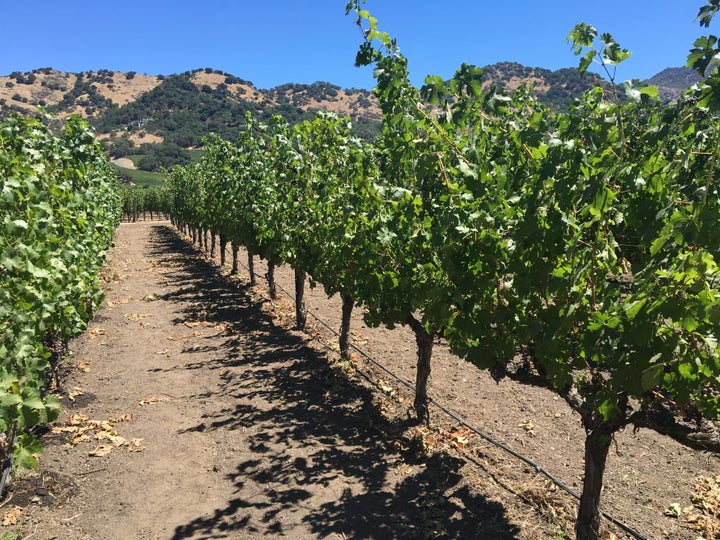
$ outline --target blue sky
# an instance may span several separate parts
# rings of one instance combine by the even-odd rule
[[[354,67],[354,57],[362,38],[351,16],[344,15],[345,0],[310,0],[306,2],[275,0],[249,2],[242,0],[145,0],[109,1],[5,0],[1,11],[0,28],[4,45],[0,54],[0,75],[46,67],[73,72],[104,69],[166,75],[209,66],[253,82],[257,88],[268,88],[289,82],[304,83],[327,81],[346,88],[373,88],[372,69]],[[514,61],[533,67],[553,69],[578,65],[565,38],[575,24],[583,21],[613,35],[620,45],[634,54],[618,71],[618,79],[648,78],[666,67],[683,66],[689,49],[696,37],[709,33],[693,20],[705,0],[541,1],[518,0],[514,2],[398,0],[367,0],[365,6],[379,21],[379,27],[396,38],[402,52],[408,59],[413,84],[421,85],[426,74],[436,74],[448,79],[462,62],[481,66],[501,61]]]

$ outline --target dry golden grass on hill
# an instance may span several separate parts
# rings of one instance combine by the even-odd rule
[[[98,91],[102,96],[111,100],[118,105],[121,106],[135,100],[140,96],[158,86],[162,81],[155,76],[136,74],[133,78],[128,79],[125,73],[117,72],[113,75],[112,89],[109,84],[96,84]]]
[[[74,73],[65,73],[50,69],[51,70],[38,70],[33,73],[35,78],[32,84],[23,84],[8,76],[0,76],[0,100],[4,99],[8,105],[14,105],[30,112],[35,111],[38,105],[47,106],[56,105],[61,102],[64,96],[74,88],[78,80],[78,75]],[[161,81],[158,77],[138,74],[128,80],[126,73],[116,72],[109,83],[93,81],[92,84],[96,87],[98,94],[121,106],[135,100],[143,94],[159,85]],[[57,118],[63,118],[71,114],[87,115],[84,105],[78,104],[71,109],[57,114]],[[81,103],[88,94],[81,94],[76,98],[76,102]]]
[[[146,144],[144,143],[157,144],[164,142],[164,137],[155,134],[143,132],[134,133],[128,137],[137,145]]]
[[[318,99],[313,96],[302,96],[308,91],[305,89],[288,89],[284,91],[284,96],[287,101],[293,103],[298,101],[302,103],[301,108],[326,110],[341,115],[355,116],[361,111],[364,116],[378,120],[382,117],[382,114],[379,105],[374,97],[367,98],[371,105],[362,105],[360,102],[364,95],[341,89],[338,89],[336,96],[327,97],[326,99]]]
[[[0,100],[4,99],[7,105],[13,105],[32,113],[38,105],[47,106],[57,105],[68,92],[72,91],[78,81],[78,74],[61,72],[51,69],[33,71],[34,81],[30,84],[19,83],[15,78],[8,76],[0,76]],[[89,72],[84,75],[84,79],[95,87],[98,94],[119,106],[126,105],[162,83],[162,78],[141,74],[135,74],[129,78],[125,72],[113,72],[111,78],[97,77],[99,72]],[[305,99],[302,108],[325,109],[339,114],[350,115],[362,110],[367,112],[371,117],[380,118],[380,110],[372,97],[370,107],[360,103],[361,95],[339,89],[337,96],[320,99],[310,95]],[[196,71],[190,80],[200,88],[206,85],[214,90],[221,84],[225,84],[230,94],[240,99],[256,103],[268,101],[273,105],[275,100],[270,97],[269,92],[257,89],[251,83],[239,82],[226,83],[227,75],[215,72]],[[56,115],[60,118],[76,113],[87,117],[86,107],[81,103],[89,98],[87,94],[81,94],[74,99],[78,104],[70,109]],[[287,100],[293,102],[297,92],[304,93],[304,89],[297,90],[289,89],[284,92]],[[94,115],[102,114],[102,110],[96,110]],[[26,78],[31,74],[22,74]]]
[[[261,92],[250,84],[234,83],[226,84],[227,75],[214,72],[210,73],[204,71],[200,71],[193,74],[191,80],[199,88],[204,85],[208,85],[214,90],[221,84],[225,84],[231,94],[249,102],[259,103],[265,100],[266,96]]]
[[[57,119],[62,120],[72,114],[88,117],[99,118],[106,112],[109,104],[121,107],[134,102],[163,83],[164,77],[104,70],[80,73],[63,73],[48,67],[25,73],[16,73],[0,77],[0,113],[17,110],[27,114],[34,114],[39,106],[51,110]],[[264,110],[290,103],[299,109],[308,110],[328,110],[336,114],[380,120],[381,112],[375,98],[368,93],[342,89],[332,85],[325,89],[325,82],[319,85],[289,84],[269,91],[255,88],[252,83],[225,73],[201,69],[181,74],[187,77],[199,90],[216,89],[222,84],[227,90],[229,100],[246,101],[260,107]],[[146,131],[130,135],[130,139],[137,145],[148,143],[163,143],[164,137]],[[112,134],[99,132],[101,139],[110,138]]]
[[[310,107],[314,108],[327,110],[340,115],[350,115],[358,112],[361,108],[357,95],[350,95],[342,93],[337,96],[337,99],[327,100],[321,100],[311,99]],[[374,118],[380,119],[382,114],[378,105],[373,101],[370,107],[365,108],[366,112]]]
[[[380,118],[381,112],[374,100],[370,107],[362,107],[359,103],[360,95],[339,90],[336,97],[320,100],[310,96],[301,108],[324,109],[342,115],[351,115],[363,109],[373,117]],[[261,91],[249,84],[235,83],[226,84],[227,75],[214,72],[210,73],[200,71],[193,74],[191,81],[199,87],[206,85],[214,90],[221,84],[225,84],[231,94],[248,101],[256,103],[260,103],[268,99],[267,93]],[[293,102],[295,94],[306,92],[306,90],[298,90],[288,89],[283,94],[288,101]]]
[[[0,100],[5,99],[8,104],[12,104],[30,112],[35,111],[37,106],[43,102],[50,106],[59,103],[67,91],[71,90],[75,85],[77,78],[76,74],[59,72],[51,69],[48,73],[37,72],[35,81],[31,84],[19,84],[12,78],[8,76],[0,76]],[[14,98],[24,98],[26,102]]]
[[[507,90],[514,91],[524,84],[532,84],[536,92],[543,93],[547,92],[551,87],[545,80],[539,77],[533,77],[525,78],[514,76],[506,81],[504,85]],[[484,86],[490,86],[494,83],[487,81]]]

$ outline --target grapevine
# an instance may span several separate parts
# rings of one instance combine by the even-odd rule
[[[717,71],[677,102],[665,106],[657,101],[657,90],[632,83],[615,85],[615,69],[630,55],[610,36],[581,23],[567,36],[584,72],[595,61],[607,69],[611,90],[591,89],[564,114],[554,114],[532,98],[531,88],[522,87],[510,94],[483,86],[481,69],[463,64],[449,82],[430,75],[420,90],[409,82],[408,61],[357,0],[348,4],[365,36],[356,63],[375,65],[377,97],[383,112],[383,133],[372,147],[351,138],[345,120],[324,113],[291,129],[278,117],[265,127],[251,118],[236,144],[214,141],[203,163],[172,172],[169,181],[175,218],[232,239],[274,263],[288,262],[296,270],[298,325],[303,316],[301,288],[306,273],[330,294],[341,293],[345,321],[354,304],[362,307],[369,325],[409,325],[417,337],[418,361],[415,407],[419,421],[428,421],[426,387],[433,341],[444,335],[455,353],[499,378],[507,377],[556,392],[579,414],[586,432],[585,479],[576,528],[578,538],[599,538],[602,477],[613,434],[627,426],[656,429],[693,448],[720,451],[718,420],[720,293],[717,235],[720,205],[716,176],[720,140]],[[704,72],[717,54],[717,38],[698,40],[688,62]],[[700,20],[709,22],[717,5],[712,1]],[[347,329],[344,325],[339,349],[347,356]]]
[[[36,467],[41,447],[32,430],[57,418],[59,402],[49,391],[50,381],[69,339],[81,333],[102,299],[98,277],[106,249],[111,246],[121,210],[115,177],[98,141],[85,122],[76,117],[69,118],[61,136],[56,136],[37,118],[12,117],[0,123],[0,213],[3,217],[0,235],[0,410],[0,457],[3,485],[12,460],[19,467]]]

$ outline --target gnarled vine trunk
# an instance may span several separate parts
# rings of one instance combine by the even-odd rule
[[[232,263],[230,275],[236,275],[238,270],[238,257],[239,247],[236,242],[232,242]]]
[[[275,262],[271,259],[268,260],[266,279],[268,283],[269,294],[271,299],[277,299],[277,290],[276,283],[274,275],[275,271]]]
[[[603,481],[607,458],[613,435],[620,429],[627,424],[627,396],[621,396],[619,404],[622,412],[614,418],[606,420],[596,411],[590,411],[584,406],[575,409],[580,412],[586,433],[584,459],[584,475],[583,486],[575,529],[577,540],[601,540],[600,532],[601,516],[600,505]]]
[[[342,295],[342,315],[339,339],[340,359],[346,360],[350,360],[350,349],[349,340],[351,316],[354,305],[354,299],[348,295]]]
[[[296,316],[297,329],[305,329],[307,318],[307,311],[304,298],[305,286],[305,273],[296,269],[295,272],[295,294]]]
[[[252,253],[248,251],[248,270],[249,274],[250,284],[252,286],[256,285],[256,276],[254,266],[254,257]]]
[[[606,424],[602,422],[586,434],[585,449],[585,456],[583,489],[580,502],[576,524],[576,540],[600,540],[599,532],[601,515],[600,505],[603,477],[608,453],[614,430],[606,428]]]
[[[414,406],[417,416],[418,422],[429,425],[430,421],[427,391],[427,383],[431,370],[431,362],[433,343],[433,334],[427,332],[423,324],[410,315],[407,320],[407,324],[411,327],[415,335],[417,347],[417,359],[416,384]]]
[[[220,260],[220,266],[224,266],[226,262],[226,251],[227,239],[222,233],[219,237]]]

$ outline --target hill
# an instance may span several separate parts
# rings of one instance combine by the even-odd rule
[[[535,98],[555,111],[567,111],[573,100],[589,89],[597,85],[607,85],[606,81],[594,73],[586,73],[582,78],[576,68],[565,68],[554,71],[538,67],[534,68],[511,62],[502,62],[484,67],[485,86],[498,86],[510,91],[514,90],[523,84],[529,83],[533,85]]]
[[[316,109],[325,109],[349,116],[360,125],[381,119],[379,108],[372,102],[369,90],[348,90],[323,82],[306,85],[289,84],[269,90],[259,90],[249,82],[229,74],[208,68],[167,76],[152,76],[103,70],[95,72],[63,73],[46,67],[27,73],[16,72],[6,76],[0,76],[0,117],[15,111],[33,114],[39,104],[60,119],[76,112],[87,118],[100,133],[109,134],[115,130],[145,131],[163,138],[179,130],[190,132],[197,138],[199,134],[214,131],[222,136],[234,133],[249,109],[265,119],[274,114],[282,114],[291,123]]]
[[[698,73],[689,67],[681,67],[679,68],[668,68],[653,76],[646,82],[650,85],[657,86],[662,99],[668,101],[679,98],[682,93],[693,85],[697,83],[702,79]]]
[[[204,135],[213,132],[224,138],[234,139],[244,124],[245,114],[249,111],[264,121],[279,113],[291,124],[312,117],[316,110],[323,109],[350,116],[357,135],[370,139],[379,133],[380,110],[372,93],[366,90],[345,89],[327,82],[308,84],[287,84],[267,90],[257,88],[250,82],[222,71],[206,68],[165,76],[103,70],[78,73],[63,73],[48,67],[25,73],[16,72],[0,78],[0,118],[15,112],[34,114],[40,105],[60,120],[73,113],[81,114],[94,126],[112,158],[131,157],[139,170],[152,171],[192,159],[188,149],[200,146]],[[511,91],[526,83],[532,84],[536,98],[556,111],[567,110],[572,100],[594,85],[607,83],[597,75],[588,72],[583,78],[574,67],[554,71],[507,62],[485,66],[485,86],[496,86]],[[668,68],[647,81],[657,85],[664,100],[674,99],[700,79],[688,68]]]

